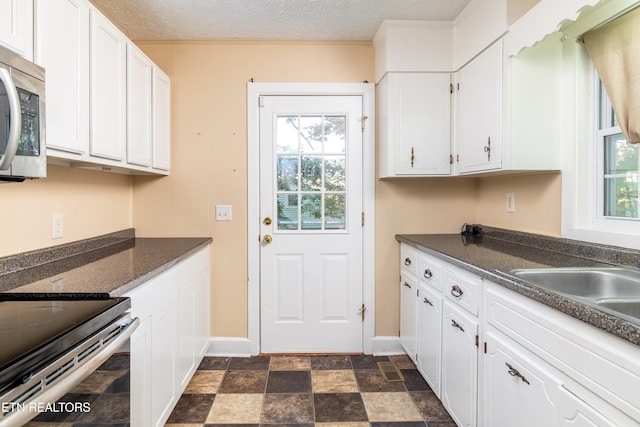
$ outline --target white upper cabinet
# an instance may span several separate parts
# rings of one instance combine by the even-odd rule
[[[456,73],[455,84],[457,99],[457,109],[455,117],[456,130],[455,145],[455,161],[457,173],[464,173],[498,169],[501,165],[502,121],[502,42],[498,41]]]
[[[30,60],[33,60],[33,0],[2,0],[0,3],[0,44],[14,51],[20,55]]]
[[[380,148],[379,153],[379,177],[439,175],[449,175],[450,171],[450,73],[389,73],[378,83],[378,96],[379,102],[378,119]]]
[[[89,74],[89,7],[86,0],[35,0],[35,14],[38,25],[35,34],[35,62],[46,69],[47,141],[47,155],[72,159],[80,157],[88,153],[89,129],[89,88],[88,84]]]
[[[97,10],[92,8],[90,12],[90,149],[90,155],[118,161],[124,161],[126,150],[126,99],[127,83],[126,79],[127,41],[126,36]]]
[[[153,168],[165,171],[170,171],[171,155],[171,84],[169,76],[156,66],[154,66],[153,73],[153,150],[152,155],[153,159],[152,164]]]
[[[153,63],[140,49],[130,43],[127,48],[127,159],[128,163],[136,164],[142,166],[150,166],[152,158],[152,147],[153,137],[152,130],[153,122],[152,118],[153,110],[152,86],[153,72]]]

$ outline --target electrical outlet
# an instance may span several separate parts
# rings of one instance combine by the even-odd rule
[[[515,207],[515,197],[513,192],[508,192],[510,193],[506,193],[506,212],[510,213],[514,213],[516,212]]]
[[[232,219],[232,206],[230,205],[216,205],[216,221],[231,221]]]
[[[52,239],[58,239],[63,238],[64,232],[64,218],[63,213],[53,213],[52,218]]]

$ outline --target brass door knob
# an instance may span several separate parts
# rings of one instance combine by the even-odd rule
[[[265,217],[263,221],[263,224],[266,225],[271,225],[272,221],[273,220],[269,217]]]
[[[272,236],[267,234],[263,238],[263,243],[268,244],[272,242]]]

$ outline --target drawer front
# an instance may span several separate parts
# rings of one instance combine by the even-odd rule
[[[430,285],[434,288],[440,291],[442,290],[442,265],[432,256],[425,254],[420,254],[418,261],[418,279],[422,282]]]
[[[456,268],[450,268],[449,265],[445,271],[445,279],[443,288],[443,292],[448,299],[454,302],[476,316],[478,315],[482,281],[481,278],[470,273]]]
[[[413,247],[403,243],[401,246],[401,258],[400,256],[401,269],[410,273],[417,277],[418,272],[419,256],[419,251]]]
[[[640,423],[640,347],[634,345],[551,308],[495,284],[488,283],[485,292],[486,313],[488,323],[509,336],[520,344],[563,372],[580,384]]]

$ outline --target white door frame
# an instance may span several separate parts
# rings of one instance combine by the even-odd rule
[[[375,85],[368,83],[247,83],[247,116],[248,136],[247,140],[248,158],[248,275],[248,337],[251,355],[259,355],[261,346],[260,339],[260,237],[259,148],[259,97],[271,95],[347,95],[363,96],[363,113],[367,118],[363,135],[363,206],[365,217],[363,232],[363,269],[362,273],[363,287],[363,299],[366,309],[365,319],[363,325],[363,352],[370,355],[373,351],[372,342],[375,330],[375,110]]]

